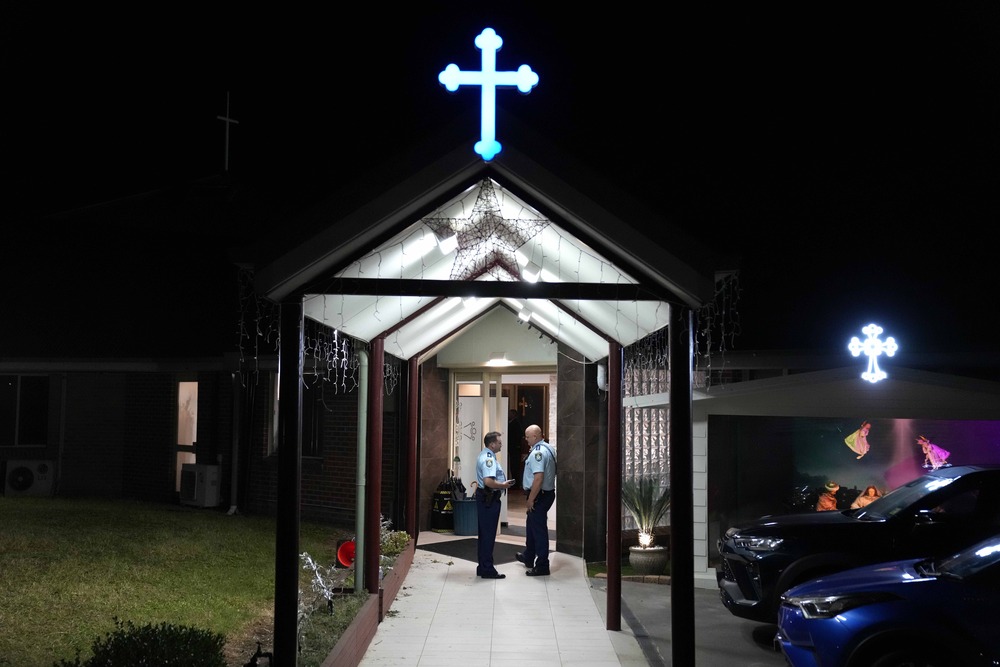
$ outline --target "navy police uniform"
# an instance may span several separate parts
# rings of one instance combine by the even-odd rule
[[[477,461],[476,472],[478,487],[475,494],[478,523],[478,533],[477,556],[478,560],[477,575],[484,578],[501,578],[495,567],[493,554],[501,510],[501,498],[505,489],[493,489],[486,486],[485,479],[492,476],[496,482],[502,483],[506,481],[505,473],[499,461],[492,450],[487,447],[480,452]]]
[[[522,482],[526,494],[530,490],[536,473],[543,473],[543,478],[540,493],[535,499],[534,505],[526,515],[526,540],[525,549],[517,558],[531,569],[528,574],[549,574],[549,542],[547,522],[547,513],[554,503],[555,495],[556,460],[554,453],[549,444],[542,440],[534,445],[526,458]]]

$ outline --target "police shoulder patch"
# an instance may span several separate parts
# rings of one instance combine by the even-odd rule
[[[492,467],[494,463],[492,458],[488,458],[485,462],[486,467],[488,468]]]
[[[542,458],[542,454],[540,451],[536,451],[534,455],[535,460],[537,461],[541,461],[543,457]]]

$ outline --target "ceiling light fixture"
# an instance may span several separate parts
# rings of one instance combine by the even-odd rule
[[[439,247],[444,255],[450,254],[458,248],[458,234],[452,230],[448,229],[440,232],[435,231],[435,235]]]
[[[538,281],[541,270],[541,267],[533,262],[529,261],[522,270],[521,274],[525,281],[533,283]]]
[[[530,322],[532,316],[532,312],[527,309],[522,309],[518,315],[519,320],[525,322]]]
[[[508,360],[505,352],[492,352],[490,358],[486,363],[487,366],[494,367],[513,366],[513,361]]]

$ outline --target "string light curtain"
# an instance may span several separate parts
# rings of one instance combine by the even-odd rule
[[[306,316],[303,331],[303,368],[301,380],[305,385],[315,385],[320,382],[327,383],[325,387],[337,393],[351,393],[358,389],[359,362],[357,352],[369,349],[367,344]],[[239,275],[239,312],[237,326],[237,343],[240,375],[244,387],[256,385],[259,379],[259,363],[262,356],[278,354],[280,343],[279,323],[280,309],[279,305],[262,298],[253,289],[253,270],[242,268]],[[402,372],[402,361],[387,354],[383,367],[383,384],[386,395],[391,395],[400,384]]]

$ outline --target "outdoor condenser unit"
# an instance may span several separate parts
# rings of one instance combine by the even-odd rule
[[[54,478],[52,460],[9,460],[6,465],[6,470],[4,478],[4,491],[6,496],[48,496],[53,494]]]
[[[199,507],[213,507],[218,506],[220,498],[219,493],[219,466],[202,464],[183,464],[181,472],[180,493],[180,500],[182,504],[191,505]]]

